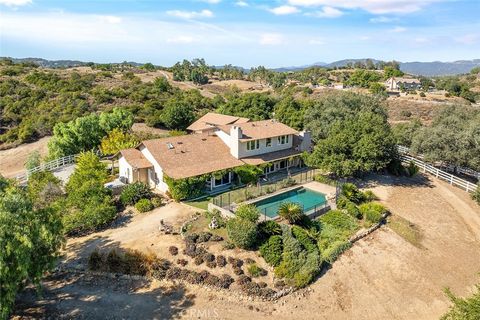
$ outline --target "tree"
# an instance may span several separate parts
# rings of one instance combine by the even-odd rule
[[[394,139],[387,121],[380,115],[369,112],[363,112],[350,119],[335,121],[327,137],[318,141],[313,152],[306,159],[308,165],[320,168],[333,173],[338,176],[350,176],[378,170],[385,168],[395,157],[396,153]]]
[[[227,233],[230,240],[238,247],[244,249],[251,249],[255,245],[257,238],[257,228],[256,223],[249,220],[237,217],[232,219],[228,220],[227,225]]]
[[[305,109],[301,102],[290,95],[287,95],[275,104],[275,118],[279,121],[285,124],[298,130],[301,130],[303,127],[304,109]]]
[[[173,99],[168,101],[162,114],[161,119],[167,128],[171,129],[180,130],[184,130],[192,123],[195,118],[195,115],[192,106],[184,101]]]
[[[388,79],[392,77],[401,77],[405,74],[400,70],[392,66],[385,66],[383,70],[384,70],[384,79]]]
[[[67,195],[66,204],[66,213],[63,218],[66,232],[70,234],[78,232],[92,231],[112,220],[116,214],[116,209],[112,202],[109,190],[103,187],[108,175],[105,164],[101,163],[98,157],[92,152],[83,152],[77,159],[77,164],[74,172],[70,178],[66,186]]]
[[[404,123],[400,123],[392,126],[392,131],[396,144],[408,147],[410,147],[415,136],[422,127],[422,125],[419,119],[413,119],[415,120]]]
[[[234,93],[226,96],[226,103],[216,110],[220,113],[234,115],[249,118],[253,120],[261,120],[270,119],[275,106],[275,101],[269,94],[263,93],[243,93],[245,94]]]
[[[369,88],[370,84],[373,82],[377,82],[381,79],[381,75],[376,71],[372,71],[360,69],[359,69],[350,74],[350,78],[346,81],[346,85],[351,86],[353,86],[365,88]]]
[[[443,161],[452,165],[469,167],[475,170],[480,170],[480,130],[480,111],[475,108],[463,105],[452,105],[443,109],[435,115],[431,125],[420,129],[413,139],[411,148],[413,152],[424,155],[426,161]]]
[[[38,285],[43,273],[52,268],[58,255],[58,251],[64,241],[62,230],[62,225],[59,212],[51,207],[35,210],[32,203],[20,189],[13,186],[0,195],[0,313],[0,319],[7,319],[17,292],[28,280]]]
[[[376,82],[370,83],[369,90],[372,94],[380,96],[387,96],[387,94],[385,86],[383,84]]]
[[[289,202],[283,202],[279,207],[278,212],[279,216],[286,220],[290,223],[293,224],[298,222],[302,219],[303,215],[303,209],[300,205],[299,203]]]
[[[110,112],[104,112],[100,114],[99,119],[99,124],[104,133],[108,133],[114,129],[119,129],[123,131],[127,131],[130,130],[133,124],[134,120],[133,114],[129,110],[122,108],[117,107]]]
[[[255,223],[257,222],[260,216],[260,213],[258,209],[255,205],[251,204],[243,204],[239,206],[235,212],[235,215],[240,218],[248,220]]]
[[[134,136],[128,133],[126,133],[117,128],[111,131],[107,136],[102,139],[100,149],[104,155],[113,155],[119,152],[120,150],[134,147],[139,143]]]
[[[41,162],[41,158],[40,154],[38,150],[35,150],[29,154],[25,163],[25,168],[28,170],[32,169],[36,167],[40,166]]]

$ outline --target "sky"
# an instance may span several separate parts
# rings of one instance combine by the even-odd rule
[[[480,0],[247,0],[63,0],[0,0],[0,56],[20,57],[33,57],[101,62],[120,62],[124,61],[151,62],[158,65],[169,66],[184,59],[204,58],[209,65],[231,64],[246,67],[262,65],[269,67],[301,66],[319,62],[329,62],[350,58],[372,58],[384,60],[411,61],[454,61],[480,58]]]

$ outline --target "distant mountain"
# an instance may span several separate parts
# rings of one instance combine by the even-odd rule
[[[434,76],[452,75],[469,73],[471,69],[480,65],[480,59],[476,59],[472,60],[462,60],[451,62],[441,62],[437,61],[433,62],[400,62],[400,69],[406,73],[415,75]],[[314,66],[321,66],[327,68],[338,68],[347,66],[349,64],[354,64],[357,62],[365,63],[366,59],[346,59],[328,63],[317,63],[309,65],[294,67],[287,67],[272,69],[276,71],[299,71]],[[370,59],[375,64],[381,62],[380,60]]]
[[[447,75],[451,75],[469,73],[471,69],[475,67],[480,66],[480,59],[475,59],[473,60],[463,60],[451,62],[441,62],[437,61],[433,62],[406,62],[400,64],[400,69],[404,72],[416,75],[433,76]]]
[[[88,63],[80,61],[74,60],[48,60],[40,58],[10,58],[6,57],[11,60],[15,63],[27,62],[31,62],[36,64],[42,67],[51,68],[63,68],[74,67],[83,66],[87,64]]]

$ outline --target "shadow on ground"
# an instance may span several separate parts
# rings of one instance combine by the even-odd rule
[[[41,318],[58,319],[174,319],[186,314],[194,304],[195,295],[187,294],[185,287],[179,285],[168,287],[156,286],[150,289],[151,281],[129,279],[122,277],[113,278],[105,275],[94,275],[58,272],[45,278],[42,282],[42,289],[41,296],[38,296],[35,288],[30,286],[18,294],[15,308],[11,318],[24,319],[37,319]]]

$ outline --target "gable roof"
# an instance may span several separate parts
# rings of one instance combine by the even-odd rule
[[[124,149],[120,151],[120,153],[132,167],[137,169],[154,167],[153,166],[145,157],[139,150],[132,148],[128,149]]]
[[[195,131],[201,131],[211,129],[217,126],[240,123],[244,123],[250,121],[248,118],[245,118],[221,114],[209,112],[190,125],[186,130]]]
[[[162,168],[166,175],[174,179],[178,179],[200,175],[243,165],[244,163],[231,155],[229,147],[216,135],[200,134],[187,135],[143,141],[140,146],[145,146]]]
[[[261,139],[270,138],[285,135],[294,134],[298,134],[298,131],[282,123],[275,120],[263,120],[261,121],[250,122],[224,126],[218,127],[223,131],[230,134],[230,128],[233,126],[240,127],[242,130],[242,136],[241,141],[245,141]]]
[[[404,83],[414,83],[419,84],[421,83],[419,79],[413,78],[394,77],[392,77],[387,80],[388,81],[392,81]]]

